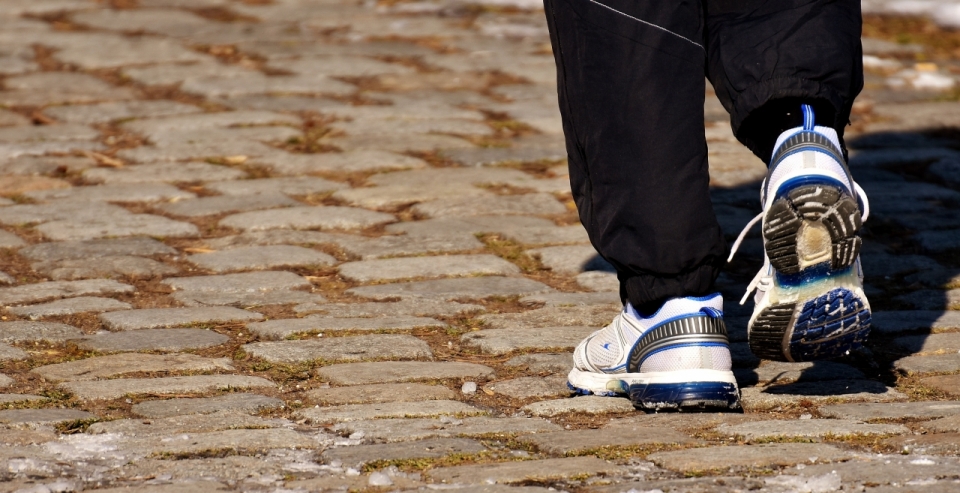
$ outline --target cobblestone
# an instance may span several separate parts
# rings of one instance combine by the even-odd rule
[[[472,378],[489,378],[494,376],[494,371],[487,366],[471,363],[449,362],[372,362],[368,363],[348,363],[328,366],[317,369],[316,374],[321,379],[337,385],[360,385],[421,380]]]
[[[267,361],[279,363],[298,363],[316,361],[351,361],[381,359],[431,359],[433,355],[427,343],[413,336],[393,334],[381,334],[379,335],[353,336],[306,340],[273,342],[259,342],[242,346],[243,350],[255,357],[261,358]]]
[[[307,248],[290,245],[277,245],[262,247],[241,247],[229,250],[209,253],[205,253],[189,256],[188,261],[200,267],[216,272],[225,272],[239,270],[268,269],[287,266],[322,266],[336,264],[336,259],[330,255]]]
[[[201,308],[164,308],[133,310],[105,313],[99,316],[105,327],[113,330],[128,330],[151,329],[184,325],[256,321],[264,319],[261,314],[228,307],[205,307]]]
[[[763,254],[759,234],[753,231],[719,281],[745,413],[639,413],[626,398],[564,398],[572,354],[540,352],[571,347],[622,310],[616,273],[594,252],[572,202],[548,31],[541,4],[530,0],[398,2],[295,1],[159,0],[96,3],[91,0],[5,0],[0,17],[0,177],[0,248],[6,248],[0,291],[7,321],[0,322],[0,486],[2,491],[404,491],[454,487],[465,493],[676,491],[954,491],[959,407],[934,397],[959,394],[956,357],[960,279],[952,255],[957,233],[957,104],[946,92],[891,85],[919,69],[946,80],[958,58],[928,41],[949,35],[933,5],[920,6],[909,23],[891,5],[865,4],[864,29],[882,38],[863,38],[867,81],[846,134],[854,176],[871,197],[871,235],[861,251],[875,327],[866,349],[847,361],[788,364],[762,361],[750,352],[745,329],[752,307],[735,304]],[[713,201],[723,232],[732,236],[757,212],[756,193],[766,169],[733,135],[727,115],[708,84],[704,109]],[[916,56],[935,61],[912,68]],[[890,372],[916,375],[889,380]]]
[[[89,297],[75,297],[41,304],[18,307],[11,307],[6,310],[10,313],[35,320],[43,317],[69,315],[88,312],[101,312],[130,309],[132,305],[109,298]]]
[[[79,348],[105,352],[134,351],[164,351],[168,352],[195,349],[201,349],[220,345],[230,340],[229,337],[210,330],[198,329],[138,329],[131,332],[112,332],[102,333],[73,340]]]
[[[504,275],[519,274],[520,268],[494,255],[482,254],[484,255],[453,255],[372,260],[345,263],[339,266],[340,275],[346,279],[360,282],[379,281],[392,281],[411,278],[450,277],[485,275]]]
[[[256,323],[248,325],[248,329],[266,339],[280,339],[299,333],[322,333],[328,331],[367,331],[392,330],[404,330],[416,328],[446,328],[446,324],[433,318],[402,316],[389,316],[373,318],[332,318],[313,315],[300,319],[279,319]]]
[[[219,396],[206,398],[177,398],[165,400],[157,400],[141,402],[132,406],[131,410],[135,415],[151,418],[164,418],[192,414],[231,413],[244,413],[253,414],[285,407],[281,400],[256,394],[244,393],[230,393]]]
[[[59,385],[65,390],[84,400],[109,399],[115,399],[130,394],[170,394],[197,393],[220,389],[239,388],[276,387],[273,383],[263,378],[234,375],[211,375],[207,376],[193,376],[150,378],[137,378],[74,382],[69,382]]]
[[[398,402],[415,402],[437,400],[451,400],[456,396],[455,392],[442,386],[411,383],[402,383],[396,384],[390,383],[388,384],[369,384],[358,386],[318,388],[307,392],[309,399],[324,405],[364,404],[371,403]]]

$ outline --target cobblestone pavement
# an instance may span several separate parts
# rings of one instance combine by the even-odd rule
[[[746,347],[748,308],[736,304],[762,258],[760,238],[752,235],[722,279],[744,414],[641,414],[622,398],[570,397],[564,385],[572,345],[618,313],[616,282],[589,245],[570,201],[550,51],[542,12],[535,0],[428,1],[276,0],[0,0],[0,299],[0,492],[129,491],[154,492],[459,489],[465,492],[607,491],[957,491],[960,483],[960,149],[960,95],[954,87],[960,68],[960,35],[920,17],[883,17],[894,2],[865,2],[867,89],[856,105],[851,133],[852,169],[874,205],[865,233],[864,265],[876,317],[869,349],[832,363],[786,364],[756,360]],[[765,166],[734,141],[720,105],[710,93],[706,105],[714,201],[727,235],[735,235],[758,210],[758,184]],[[956,20],[957,4],[915,1],[929,12],[938,4]]]

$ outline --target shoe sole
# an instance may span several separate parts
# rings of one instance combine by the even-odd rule
[[[861,223],[860,211],[855,198],[849,195],[838,182],[818,177],[802,179],[783,185],[765,217],[763,231],[765,249],[776,272],[772,298],[780,301],[762,309],[750,320],[750,348],[756,356],[766,359],[797,362],[836,358],[862,346],[870,329],[871,313],[853,266],[859,254],[861,240],[858,234]]]
[[[658,410],[671,409],[684,410],[705,409],[734,410],[740,408],[740,393],[732,371],[714,370],[680,370],[668,372],[642,373],[627,373],[612,375],[591,373],[573,369],[568,377],[568,387],[582,395],[622,396],[625,392],[637,409]]]

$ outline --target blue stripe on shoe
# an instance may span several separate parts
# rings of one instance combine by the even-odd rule
[[[815,124],[814,113],[811,106],[807,104],[804,104],[800,106],[802,107],[804,121],[803,126],[804,130],[810,131],[814,131]]]
[[[631,400],[636,407],[644,409],[683,408],[713,408],[734,409],[739,408],[740,393],[735,384],[726,382],[688,382],[686,383],[660,384],[637,384],[629,385],[627,390]]]

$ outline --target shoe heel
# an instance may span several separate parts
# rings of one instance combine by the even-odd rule
[[[763,235],[766,252],[774,269],[781,275],[796,275],[812,269],[825,272],[842,270],[850,267],[858,258],[861,242],[858,232],[862,224],[860,211],[856,200],[840,183],[825,177],[806,177],[793,183],[789,182],[780,187],[776,198],[764,218]]]

